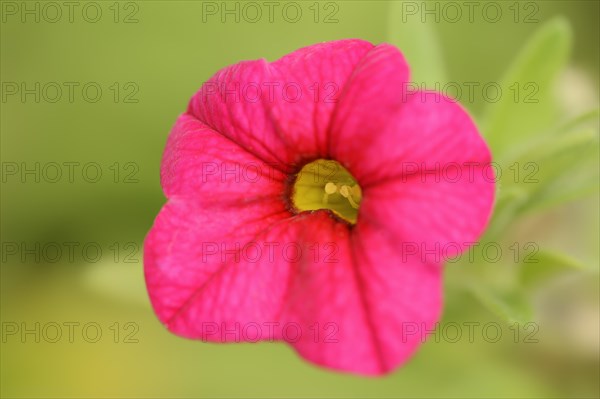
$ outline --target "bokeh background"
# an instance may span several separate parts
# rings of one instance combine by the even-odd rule
[[[205,1],[78,2],[70,22],[65,5],[60,18],[42,2],[2,2],[1,38],[1,239],[2,243],[0,389],[1,397],[512,397],[599,397],[599,283],[598,136],[599,6],[597,1],[496,2],[484,17],[482,13],[488,2],[478,2],[471,21],[464,6],[459,20],[445,2],[401,2],[379,1],[296,2],[303,14],[298,22],[289,22],[277,11],[271,23],[265,14],[257,23],[231,14],[221,21],[221,7],[236,8],[236,2],[214,2],[219,13],[207,16]],[[498,82],[506,89],[501,101],[491,102],[476,89],[474,99],[459,98],[479,123],[504,171],[495,218],[484,240],[500,245],[504,254],[499,262],[463,260],[447,265],[443,325],[462,326],[460,340],[449,327],[425,343],[409,363],[384,378],[365,378],[322,370],[304,361],[283,343],[217,345],[184,340],[169,333],[155,318],[145,291],[141,245],[164,200],[159,183],[159,165],[167,133],[193,93],[218,69],[241,60],[262,58],[273,60],[302,46],[343,38],[362,38],[376,43],[391,42],[404,49],[416,80],[434,88],[435,83]],[[514,82],[538,84],[537,104],[511,100],[507,86]],[[508,168],[517,161],[522,174],[527,161],[539,165],[536,184],[515,183]],[[56,103],[52,83],[37,103],[34,95],[11,94],[24,82],[29,89],[55,81],[64,91]],[[92,81],[103,90],[97,103],[93,89],[83,95],[82,87]],[[99,168],[103,174],[94,183],[84,180],[82,167],[89,164],[88,179]],[[38,162],[41,176],[21,175],[21,168],[35,169]],[[62,165],[62,177],[54,181],[53,162]],[[76,82],[72,101],[64,82]],[[503,14],[498,22],[489,22],[498,6]],[[22,335],[23,329],[34,329],[39,322],[39,343],[34,332]],[[64,162],[75,162],[72,182]],[[476,323],[472,340],[464,323]],[[533,249],[536,263],[523,262]],[[54,343],[55,323],[63,335]],[[513,260],[514,242],[522,253]],[[73,325],[73,342],[69,342],[68,325]],[[424,6],[439,12],[422,15]],[[23,7],[34,10],[22,20]],[[66,243],[75,243],[72,259]],[[98,325],[103,336],[94,341]]]

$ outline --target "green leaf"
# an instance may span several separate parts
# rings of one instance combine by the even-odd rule
[[[417,84],[425,83],[427,88],[434,88],[436,82],[442,84],[446,83],[446,76],[442,50],[437,37],[437,33],[433,25],[421,22],[418,18],[406,18],[403,20],[405,13],[402,9],[404,3],[396,1],[390,2],[390,12],[388,22],[388,42],[400,48],[407,60],[411,68],[412,81]]]
[[[492,219],[486,231],[485,236],[486,240],[492,241],[501,235],[510,224],[514,218],[514,215],[527,203],[529,196],[525,190],[518,186],[508,187],[503,187],[499,182],[497,193]]]
[[[588,193],[594,192],[598,186],[599,171],[598,162],[599,151],[598,144],[598,132],[588,129],[581,131],[576,131],[553,140],[531,155],[530,162],[538,172],[528,185],[529,198],[525,205],[521,208],[521,212],[544,208],[552,205],[556,206],[568,200],[572,200]]]
[[[569,180],[563,179],[552,187],[543,191],[532,201],[525,207],[521,209],[521,212],[530,212],[539,211],[564,204],[565,203],[577,200],[598,192],[598,173],[588,174],[577,174]],[[597,171],[598,165],[595,166]]]
[[[572,34],[568,22],[563,18],[556,18],[543,25],[526,44],[502,80],[502,96],[498,101],[490,105],[486,111],[482,129],[489,143],[496,158],[500,158],[516,144],[545,130],[555,122],[557,117],[556,106],[553,96],[554,83],[559,73],[567,63],[572,43]]]
[[[520,282],[524,288],[531,288],[548,281],[554,277],[569,271],[583,271],[587,270],[586,266],[577,260],[565,254],[559,252],[546,250],[541,250],[532,257],[531,262],[527,263],[522,263],[519,269],[519,278]]]
[[[501,189],[495,213],[504,220],[510,220],[518,214],[558,205],[567,201],[576,199],[598,190],[599,167],[598,120],[599,111],[597,110],[583,115],[543,136],[538,137],[516,151],[510,157],[513,162],[503,161],[500,169],[502,173],[500,183]],[[501,223],[505,227],[507,223]]]
[[[511,151],[502,157],[496,157],[496,162],[503,163],[511,163],[509,162],[537,159],[548,158],[560,152],[563,147],[578,139],[571,138],[574,132],[584,130],[594,131],[598,132],[600,117],[600,109],[594,109],[576,117],[565,123],[549,130],[543,135],[539,135],[523,141],[512,146]]]
[[[471,285],[470,290],[471,294],[484,306],[493,313],[508,323],[519,323],[523,324],[531,321],[533,317],[533,311],[524,294],[520,290],[502,294],[492,291],[488,286],[486,290],[482,286]]]

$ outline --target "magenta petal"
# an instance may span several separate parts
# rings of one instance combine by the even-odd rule
[[[324,252],[319,262],[306,262],[293,276],[282,322],[301,326],[302,336],[285,337],[303,357],[318,364],[338,370],[369,375],[380,375],[391,371],[407,360],[434,327],[439,317],[441,306],[441,270],[440,266],[404,260],[396,243],[380,229],[367,223],[357,225],[351,233],[343,223],[333,223],[329,220],[314,215],[305,223],[312,231],[312,240],[322,243],[330,241],[335,242],[335,255],[326,258]]]
[[[262,93],[269,85],[272,80],[270,66],[265,60],[242,62],[223,69],[218,72],[203,85],[200,91],[193,96],[188,107],[188,112],[210,127],[249,152],[255,155],[269,165],[284,170],[289,170],[290,161],[293,157],[293,151],[287,148],[282,133],[277,130],[270,114],[270,109],[267,96]]]
[[[410,94],[397,94],[403,98],[398,107],[385,116],[385,121],[372,130],[369,124],[363,125],[346,124],[342,134],[346,139],[337,143],[336,154],[342,162],[348,166],[364,188],[385,180],[427,170],[433,172],[438,171],[438,177],[449,175],[450,179],[454,179],[454,168],[459,167],[466,175],[475,169],[480,177],[483,172],[490,182],[490,188],[493,189],[493,171],[488,170],[491,159],[490,151],[467,112],[456,102],[438,93],[418,91]],[[366,121],[379,116],[381,111],[370,107],[360,107],[353,110]],[[368,146],[361,144],[366,140],[370,142]],[[347,104],[343,103],[339,105],[345,109]]]
[[[352,241],[357,278],[362,280],[362,297],[368,324],[373,351],[373,359],[377,360],[377,374],[390,372],[408,360],[434,329],[440,317],[442,305],[442,267],[438,264],[425,262],[405,257],[394,235],[389,234],[378,226],[364,222],[353,231]]]
[[[329,151],[332,157],[341,162],[351,171],[363,167],[358,162],[357,156],[367,148],[371,147],[371,141],[381,134],[388,124],[390,119],[404,103],[402,94],[410,78],[409,68],[401,52],[396,48],[387,44],[381,44],[370,50],[361,60],[356,67],[339,101],[332,120],[329,147]],[[392,142],[388,140],[387,145],[401,145],[399,141]],[[379,153],[378,156],[385,156],[385,153]],[[356,173],[355,177],[360,178]]]
[[[436,97],[418,92],[408,96],[404,105],[393,115],[385,128],[377,135],[373,135],[370,145],[362,147],[361,151],[352,148],[352,144],[340,145],[340,155],[349,163],[358,165],[352,170],[364,189],[359,218],[359,224],[363,220],[377,225],[391,233],[412,252],[415,245],[419,248],[419,257],[425,257],[424,252],[431,252],[431,258],[420,260],[438,262],[458,254],[480,237],[490,217],[495,195],[495,179],[493,170],[490,166],[491,158],[490,152],[467,113],[456,103],[446,98],[436,102]],[[360,137],[361,132],[357,129],[354,133]]]
[[[449,181],[441,179],[437,183],[431,175],[424,183],[418,175],[388,181],[369,188],[365,191],[359,214],[358,224],[371,223],[394,237],[402,251],[410,254],[411,260],[423,262],[441,262],[460,253],[476,242],[485,228],[490,217],[494,199],[494,185],[482,177],[481,170],[474,174],[472,181],[465,172],[463,179],[456,181]]]
[[[200,201],[205,202],[236,199],[241,201],[245,198],[263,198],[269,196],[281,197],[284,186],[285,175],[272,165],[268,165],[258,158],[222,135],[214,131],[191,115],[183,114],[178,119],[169,136],[161,165],[161,184],[167,197],[187,197],[196,202]]]
[[[368,51],[373,48],[373,44],[360,40],[343,40],[318,44],[297,50],[272,63],[271,68],[274,84],[282,90],[282,95],[276,96],[271,104],[272,115],[280,131],[285,132],[284,137],[288,147],[294,150],[296,155],[293,161],[298,163],[304,160],[327,156],[327,138],[332,115],[347,82],[357,64]]]
[[[270,64],[263,60],[243,62],[223,69],[213,76],[191,100],[188,111],[208,126],[222,134],[269,164],[273,164],[286,171],[296,168],[304,161],[326,155],[327,136],[333,112],[349,78],[360,59],[374,46],[370,43],[359,40],[343,40],[320,44],[300,49]]]
[[[277,241],[285,238],[285,222],[290,216],[282,202],[275,199],[242,203],[238,201],[226,200],[218,203],[198,205],[188,201],[172,199],[160,212],[145,242],[144,257],[146,282],[152,304],[159,318],[171,331],[186,337],[220,341],[232,339],[236,336],[222,336],[214,331],[215,325],[220,330],[237,323],[257,323],[274,320],[282,306],[282,301],[288,279],[289,269],[280,258],[264,258],[262,262],[254,259],[255,255],[247,245],[253,243],[266,248],[265,242]]]

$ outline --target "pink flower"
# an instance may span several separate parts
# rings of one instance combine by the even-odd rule
[[[173,333],[190,338],[216,342],[284,340],[308,361],[338,370],[369,375],[388,373],[407,360],[435,327],[442,307],[442,268],[445,257],[457,255],[480,236],[490,216],[495,191],[490,152],[470,117],[457,103],[433,92],[406,92],[410,69],[401,53],[388,43],[375,46],[362,40],[345,40],[304,47],[274,62],[262,60],[242,62],[218,71],[191,100],[187,112],[179,117],[168,139],[161,167],[161,183],[168,201],[158,215],[145,241],[145,275],[151,302],[161,322]],[[327,162],[314,160],[335,160],[341,169],[332,173],[309,171],[297,179],[298,173],[308,164],[323,168]]]

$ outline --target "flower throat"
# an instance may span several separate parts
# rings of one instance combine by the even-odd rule
[[[351,174],[338,162],[331,160],[320,159],[307,164],[299,171],[293,184],[293,189],[291,195],[292,204],[298,212],[322,209],[328,209],[349,223],[355,224],[362,196],[361,188]]]

